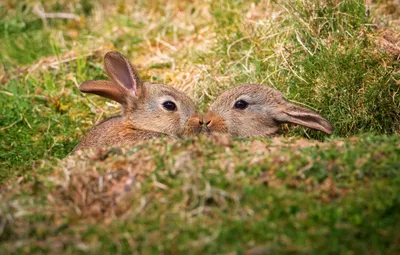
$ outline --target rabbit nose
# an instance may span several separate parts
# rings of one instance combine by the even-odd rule
[[[203,125],[208,126],[211,122],[211,120],[200,120],[199,123],[201,126],[205,126]]]
[[[204,117],[203,119],[204,125],[204,129],[209,133],[226,133],[227,131],[226,123],[224,119],[220,115],[215,113],[212,111],[208,111]]]
[[[202,130],[203,117],[199,113],[195,113],[190,117],[189,118],[186,124],[184,135],[195,135],[199,134]]]
[[[211,112],[209,112],[204,116],[203,121],[203,125],[204,123],[206,127],[208,127],[212,125],[212,121],[214,114]]]

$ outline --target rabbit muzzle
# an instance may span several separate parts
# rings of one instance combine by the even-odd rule
[[[187,121],[185,131],[185,136],[190,136],[197,135],[202,131],[203,119],[202,115],[200,113],[196,113],[190,117],[189,118]]]
[[[203,127],[205,131],[207,134],[222,133],[228,133],[227,127],[224,119],[219,115],[211,111],[208,111],[206,115],[204,116],[203,121]]]

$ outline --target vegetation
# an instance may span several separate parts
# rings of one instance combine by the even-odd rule
[[[400,250],[400,131],[399,12],[394,1],[363,1],[357,0],[333,1],[254,1],[232,0],[202,1],[116,1],[113,5],[106,1],[75,0],[23,1],[7,0],[0,2],[0,249],[9,253],[75,253],[254,254],[322,254],[343,253],[398,254]],[[335,132],[331,137],[300,127],[287,126],[284,138],[266,139],[237,139],[203,136],[177,141],[162,139],[145,141],[131,148],[106,148],[68,156],[83,134],[97,122],[120,111],[117,104],[98,97],[82,95],[76,87],[85,80],[106,78],[101,64],[104,53],[112,49],[122,51],[138,68],[143,79],[170,84],[188,93],[204,112],[210,102],[224,90],[241,83],[260,83],[279,89],[289,99],[314,109],[334,123]]]

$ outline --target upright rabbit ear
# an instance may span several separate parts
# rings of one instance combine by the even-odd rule
[[[292,104],[293,103],[286,102],[284,106],[275,118],[279,122],[292,123],[300,125],[307,127],[324,132],[328,134],[333,134],[333,127],[331,123],[327,120],[317,113],[309,109]]]
[[[132,95],[136,96],[140,95],[141,85],[142,87],[142,82],[137,72],[130,64],[126,58],[120,53],[116,51],[111,51],[106,54],[104,58],[104,65],[107,73],[111,80],[120,85],[122,89],[127,89]]]
[[[111,81],[99,80],[97,81],[87,81],[83,83],[79,86],[79,90],[84,93],[89,93],[94,94],[111,99],[121,104],[126,104],[126,98],[125,96],[118,87],[119,86],[115,84]]]

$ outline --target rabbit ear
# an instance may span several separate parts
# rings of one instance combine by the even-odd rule
[[[96,81],[87,81],[83,83],[79,86],[79,90],[84,93],[89,93],[98,95],[115,101],[121,104],[126,104],[126,98],[125,96],[114,82],[110,81],[100,80]]]
[[[105,55],[104,60],[104,65],[107,73],[111,80],[118,84],[123,88],[126,89],[135,96],[138,96],[140,93],[142,82],[137,72],[130,64],[126,58],[120,53],[116,51],[110,51]]]
[[[292,104],[287,102],[280,112],[279,112],[275,118],[279,122],[293,123],[314,129],[324,132],[328,134],[333,134],[333,127],[331,123],[327,120],[317,113],[309,109]]]

